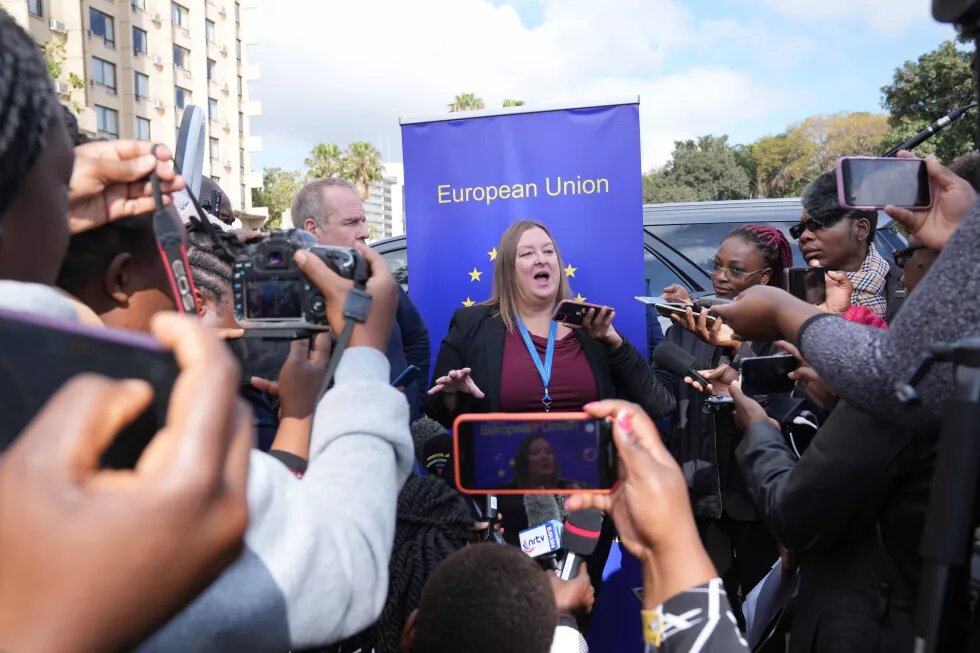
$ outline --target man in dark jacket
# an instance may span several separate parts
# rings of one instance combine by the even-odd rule
[[[920,561],[918,551],[933,469],[937,431],[933,428],[899,427],[870,416],[841,400],[799,460],[759,404],[733,386],[737,421],[746,433],[735,454],[759,514],[781,543],[801,558],[801,587],[791,632],[791,650],[839,653],[912,650],[912,610],[919,582]]]
[[[331,177],[313,180],[305,185],[294,198],[291,210],[294,224],[309,232],[324,246],[352,247],[358,242],[364,244],[369,235],[361,196],[350,182],[339,178]],[[419,378],[403,389],[409,402],[412,422],[419,417],[422,397],[428,377],[430,358],[430,345],[427,329],[418,311],[407,294],[399,286],[399,305],[386,353],[391,369],[392,382],[410,365],[416,365],[422,372]]]

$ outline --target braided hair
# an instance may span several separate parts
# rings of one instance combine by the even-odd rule
[[[765,260],[766,266],[771,269],[768,285],[782,287],[783,270],[793,266],[793,255],[791,245],[786,237],[780,229],[772,225],[756,224],[746,224],[735,229],[725,238],[739,237],[757,248]]]
[[[432,572],[443,560],[466,545],[477,541],[478,535],[471,530],[474,518],[464,498],[440,478],[411,476],[398,496],[395,538],[389,568],[389,585],[387,598],[379,620],[366,630],[328,650],[338,653],[397,653],[399,649],[401,632],[411,612],[418,607],[424,585]]]
[[[4,213],[17,195],[26,176],[33,167],[45,145],[47,131],[54,118],[60,119],[52,83],[38,48],[27,34],[8,13],[0,8],[0,216]]]
[[[195,286],[203,295],[219,306],[226,306],[230,299],[234,259],[244,248],[236,236],[223,232],[205,230],[200,223],[192,222],[187,225],[187,255]]]

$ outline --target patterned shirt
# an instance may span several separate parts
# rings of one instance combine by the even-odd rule
[[[873,243],[868,254],[858,271],[845,273],[851,282],[854,288],[851,300],[852,305],[864,306],[880,317],[885,317],[887,306],[885,291],[886,279],[890,269],[888,263],[877,251]]]
[[[669,599],[657,609],[642,612],[647,653],[691,652],[704,653],[728,653],[747,652],[749,648],[738,628],[720,577],[702,585],[691,588]]]

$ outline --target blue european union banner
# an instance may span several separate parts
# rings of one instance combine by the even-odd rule
[[[410,294],[426,322],[433,346],[433,361],[455,310],[490,298],[497,243],[503,231],[514,222],[531,218],[548,225],[567,265],[564,270],[576,299],[616,308],[615,328],[643,353],[646,348],[644,307],[632,298],[645,292],[641,175],[638,103],[530,112],[524,111],[420,121],[402,121],[402,140],[405,170],[405,197]]]

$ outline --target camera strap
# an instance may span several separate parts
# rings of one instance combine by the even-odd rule
[[[359,323],[364,323],[368,316],[373,299],[366,289],[369,273],[367,262],[363,257],[357,257],[357,262],[354,273],[354,286],[348,293],[344,303],[343,313],[345,317],[345,323],[335,345],[322,383],[317,398],[317,405],[331,385],[332,380],[343,354],[349,343],[354,327]]]
[[[171,215],[165,211],[159,177],[154,169],[150,174],[150,181],[156,210],[153,217],[153,227],[158,250],[163,261],[178,312],[184,314],[199,315],[195,289],[182,236]]]

